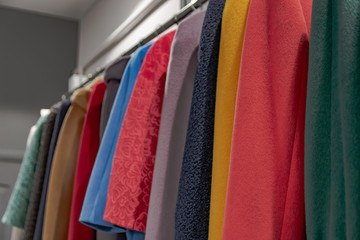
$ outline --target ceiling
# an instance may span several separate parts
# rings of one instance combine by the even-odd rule
[[[0,0],[0,6],[8,7],[40,13],[50,15],[66,18],[79,20],[96,1],[97,0]]]

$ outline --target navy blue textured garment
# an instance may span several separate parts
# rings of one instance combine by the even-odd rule
[[[59,134],[63,121],[68,110],[71,104],[70,100],[66,99],[61,102],[61,105],[57,116],[56,119],[53,131],[49,150],[47,163],[46,166],[45,174],[39,208],[37,216],[36,224],[34,236],[33,240],[41,240],[42,238],[42,233],[44,217],[45,210],[46,198],[48,186],[52,161],[56,146]]]
[[[177,204],[176,208],[175,231],[175,239],[180,240],[202,240],[208,239],[209,214],[210,204],[211,181],[212,165],[214,120],[216,85],[220,36],[222,14],[225,3],[225,0],[210,0],[204,21],[200,40],[197,66],[195,78],[193,95],[188,126],[182,167],[179,185]]]

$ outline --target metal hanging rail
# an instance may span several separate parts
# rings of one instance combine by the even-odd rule
[[[173,25],[176,24],[186,17],[191,13],[200,7],[206,2],[209,0],[197,0],[191,2],[183,8],[181,9],[179,13],[169,20],[162,25],[153,32],[143,39],[137,44],[130,49],[128,51],[121,55],[121,57],[130,55],[135,52],[138,48],[146,44],[158,36],[169,28]],[[94,73],[93,74],[89,74],[88,78],[86,81],[76,88],[63,94],[63,98],[66,98],[70,96],[75,90],[83,87],[93,80],[98,76],[104,72],[106,67],[102,67]],[[115,62],[119,59],[115,60],[108,65],[110,65],[114,62]]]

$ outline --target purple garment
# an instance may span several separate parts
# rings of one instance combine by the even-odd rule
[[[205,12],[201,11],[189,17],[180,23],[174,38],[170,55],[168,75],[167,75],[158,140],[155,164],[151,191],[145,240],[164,240],[173,239],[175,235],[175,213],[179,182],[189,116],[193,90],[196,68],[198,47],[200,40],[200,36]]]

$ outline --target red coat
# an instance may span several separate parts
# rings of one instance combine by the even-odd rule
[[[229,240],[254,239],[301,239],[305,239],[304,180],[304,123],[310,23],[312,0],[251,0],[248,13],[238,85],[231,154],[223,234],[223,239]]]
[[[97,236],[95,230],[80,223],[79,219],[88,183],[96,157],[100,143],[100,126],[101,108],[104,95],[106,88],[106,84],[102,81],[94,85],[89,99],[87,111],[83,128],[75,176],[72,199],[71,211],[68,234],[68,240],[79,240],[77,239],[92,240]]]
[[[104,220],[125,228],[143,232],[145,231],[152,179],[155,158],[162,105],[167,70],[172,40],[174,36],[175,32],[173,31],[158,39],[150,48],[141,67],[138,77],[127,108],[118,140],[113,162],[110,178],[107,200],[104,216]]]

